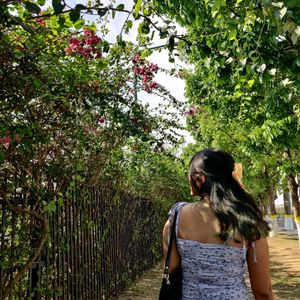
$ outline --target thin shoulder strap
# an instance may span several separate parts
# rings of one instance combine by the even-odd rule
[[[177,209],[178,213],[176,221],[175,234],[177,240],[178,236],[178,232],[179,222],[181,214],[180,215],[181,209],[181,208],[187,204],[189,203],[183,202],[177,207]]]
[[[182,206],[183,206],[185,205],[180,205],[177,209],[177,217],[175,221],[175,236],[177,240],[178,237],[178,226],[180,217],[180,213]]]
[[[173,241],[175,237],[176,222],[178,213],[178,209],[176,209],[175,212],[172,224],[170,237],[169,241],[167,254],[166,259],[165,267],[164,269],[164,273],[165,275],[169,275],[170,269],[170,262],[172,246]]]

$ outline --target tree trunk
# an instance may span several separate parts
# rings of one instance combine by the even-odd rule
[[[293,230],[294,228],[293,217],[291,207],[290,193],[288,192],[284,192],[283,196],[284,204],[284,209],[285,213],[284,220],[284,228],[287,230]]]
[[[285,214],[291,215],[292,213],[291,206],[290,197],[290,193],[288,192],[284,192],[283,197],[284,202],[284,206]]]
[[[272,229],[271,236],[274,236],[275,234],[275,232],[274,232],[278,226],[277,223],[276,210],[275,203],[274,190],[272,186],[268,186],[267,188],[267,192],[268,200],[270,211],[270,217],[271,227]]]
[[[288,174],[288,186],[291,196],[292,204],[295,218],[296,217],[300,217],[300,204],[298,194],[298,184],[297,184],[294,176],[290,174],[289,176]]]
[[[298,185],[293,174],[289,174],[287,177],[288,183],[288,187],[290,192],[294,214],[296,224],[298,232],[299,246],[300,248],[300,204],[298,194]]]
[[[270,213],[272,217],[273,214],[273,216],[275,215],[276,217],[276,210],[275,203],[274,190],[270,185],[268,188],[268,201],[270,208]]]
[[[272,228],[272,232],[276,227],[277,229],[277,223],[276,210],[275,203],[274,190],[272,186],[269,186],[268,189],[268,200],[270,208],[270,215]]]

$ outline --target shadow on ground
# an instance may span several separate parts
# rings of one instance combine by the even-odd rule
[[[300,300],[300,250],[298,244],[298,240],[296,237],[290,236],[284,234],[280,234],[277,236],[269,239],[270,251],[270,268],[273,287],[274,292],[276,300]]]

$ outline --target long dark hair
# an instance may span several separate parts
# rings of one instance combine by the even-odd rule
[[[226,241],[231,231],[236,232],[243,236],[246,240],[251,241],[259,239],[262,236],[267,236],[270,229],[268,225],[263,219],[262,215],[252,196],[236,181],[232,175],[234,168],[234,159],[230,154],[221,149],[209,148],[196,153],[191,160],[189,167],[189,177],[190,183],[194,191],[202,198],[206,196],[209,198],[210,207],[220,222],[221,230],[219,236],[222,240]],[[201,183],[201,177],[205,176],[204,182]]]

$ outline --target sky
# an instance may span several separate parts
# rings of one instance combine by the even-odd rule
[[[159,71],[155,76],[154,80],[165,87],[178,100],[185,103],[185,80],[171,76]],[[113,20],[110,16],[108,19],[108,23],[109,33],[105,36],[105,40],[112,43],[116,42],[116,36],[120,33],[127,16],[127,13],[117,12]],[[160,52],[156,51],[146,59],[157,64],[159,68],[170,70],[174,68],[174,64],[168,61],[169,58],[167,49]],[[162,105],[162,99],[155,95],[143,91],[138,94],[139,99],[144,103],[148,103],[150,109]],[[123,35],[124,40],[132,42],[136,44],[136,38],[137,34],[138,22],[131,18],[133,21],[133,27],[128,34]],[[133,0],[114,0],[115,4],[112,6],[116,7],[120,4],[124,4],[125,9],[131,10],[133,6]],[[185,140],[185,144],[192,143],[195,141],[187,131],[178,130],[179,134],[183,135]],[[166,43],[166,39],[162,40],[156,34],[155,36],[153,46],[162,45]],[[76,4],[85,4],[88,2],[86,1],[68,0],[67,4],[74,8]],[[181,66],[188,67],[178,60],[177,59],[175,68],[179,69]],[[95,21],[100,17],[84,17],[88,20]],[[107,0],[103,0],[102,2],[104,6],[111,4],[111,1]],[[181,124],[185,125],[185,119],[182,115],[180,119]],[[183,33],[183,28],[178,27],[176,29]]]

